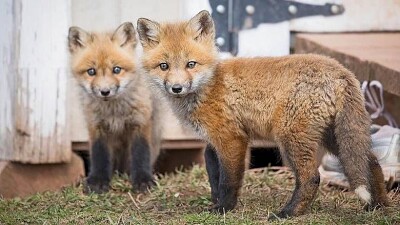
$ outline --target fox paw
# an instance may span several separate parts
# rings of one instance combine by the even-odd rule
[[[277,212],[279,213],[274,213],[268,217],[268,221],[274,221],[287,218],[290,217],[290,213],[287,212],[282,210],[283,211]]]
[[[384,208],[387,204],[388,206],[387,202],[385,206],[385,204],[381,204],[377,203],[378,204],[368,204],[364,206],[364,210],[367,211],[373,211],[378,210]]]
[[[212,206],[209,209],[209,211],[212,213],[224,214],[234,209],[234,205],[223,206],[219,204],[216,204]]]
[[[144,176],[142,177],[138,177],[134,179],[132,186],[132,188],[134,192],[138,192],[143,193],[152,188],[155,184],[155,182],[152,176]]]
[[[96,193],[96,194],[100,194],[105,193],[109,191],[109,181],[101,179],[90,177],[88,177],[85,181],[83,186],[83,190],[85,194]]]
[[[218,204],[215,204],[211,206],[208,210],[209,212],[219,214],[223,214],[225,211],[225,209]]]
[[[212,201],[213,205],[217,205],[219,202],[218,197],[217,197],[213,195],[211,197],[211,203]]]
[[[294,207],[289,205],[289,206],[284,207],[281,211],[277,213],[273,213],[273,214],[269,216],[268,220],[271,221],[276,220],[289,218],[290,217],[302,215],[305,212],[301,210],[300,211],[298,210],[296,211]]]

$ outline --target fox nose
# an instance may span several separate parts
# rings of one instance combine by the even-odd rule
[[[110,94],[110,90],[106,89],[108,90],[101,90],[100,92],[102,96],[106,97]]]
[[[182,85],[178,84],[174,84],[172,87],[172,92],[177,94],[181,93],[183,89]]]

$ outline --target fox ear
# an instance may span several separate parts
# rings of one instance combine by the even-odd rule
[[[209,12],[205,10],[203,10],[191,19],[189,20],[188,24],[193,31],[195,32],[195,39],[207,38],[211,38],[214,39],[215,35],[215,31],[214,24],[213,20]]]
[[[145,47],[150,46],[154,46],[158,44],[160,40],[159,41],[160,26],[157,22],[153,21],[143,18],[139,18],[137,22],[137,30],[139,35],[140,41],[144,48]]]
[[[128,46],[135,47],[137,43],[136,36],[136,32],[132,23],[130,22],[126,22],[122,24],[117,28],[112,36],[112,41],[114,41],[122,47]]]
[[[78,27],[74,27],[74,26],[69,28],[68,41],[69,49],[71,53],[72,53],[80,49],[85,47],[90,39],[91,39],[91,35],[89,33]]]

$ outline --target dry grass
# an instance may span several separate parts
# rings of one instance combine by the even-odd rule
[[[210,189],[204,168],[195,166],[192,170],[171,175],[167,175],[159,178],[157,187],[147,194],[136,194],[130,192],[130,185],[126,176],[121,176],[114,179],[112,183],[112,191],[103,195],[82,195],[82,186],[74,187],[68,187],[58,192],[48,192],[23,199],[0,200],[0,224],[7,224],[268,224],[267,217],[277,210],[290,196],[293,186],[293,178],[291,173],[285,170],[275,171],[271,170],[246,172],[245,180],[237,209],[224,215],[209,214],[206,209],[210,206]],[[394,206],[386,209],[372,212],[363,212],[361,203],[356,196],[352,193],[321,185],[317,198],[311,206],[310,212],[306,215],[285,220],[274,221],[270,224],[400,224],[400,191],[393,191],[389,194]]]

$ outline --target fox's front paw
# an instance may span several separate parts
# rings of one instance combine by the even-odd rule
[[[219,202],[219,193],[217,189],[216,191],[214,187],[214,190],[212,187],[211,194],[211,200],[214,205],[217,205]]]
[[[364,206],[364,210],[367,211],[373,211],[378,210],[383,208],[387,205],[389,204],[387,202],[386,205],[377,203],[372,203],[374,204],[368,204]]]
[[[292,205],[285,206],[282,210],[277,213],[271,215],[268,219],[270,221],[276,220],[289,218],[290,217],[302,215],[305,212],[301,211],[297,211],[297,213],[295,209]]]
[[[217,195],[211,195],[211,200],[214,205],[217,205],[219,201],[218,199],[219,198],[215,196]]]
[[[210,212],[215,213],[224,214],[234,209],[236,204],[227,204],[223,205],[219,204],[216,204],[214,205],[210,208],[209,209]]]
[[[133,179],[132,187],[134,192],[138,192],[143,193],[152,188],[155,184],[154,178],[150,175],[146,175],[142,176],[137,176],[137,177]]]
[[[274,213],[268,217],[268,221],[274,221],[287,218],[290,217],[290,213],[282,210],[283,211],[277,212],[279,213]]]
[[[103,193],[108,192],[109,188],[109,181],[100,178],[88,177],[85,181],[84,183],[83,190],[85,194],[95,193],[99,194]]]

